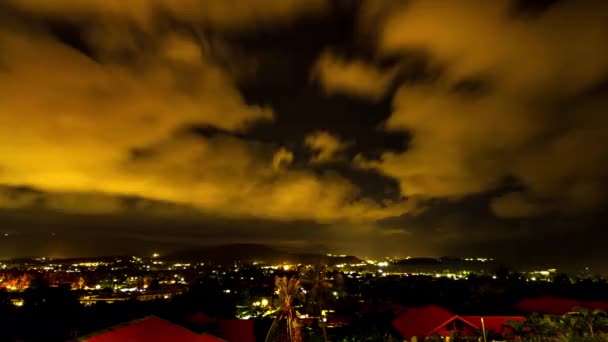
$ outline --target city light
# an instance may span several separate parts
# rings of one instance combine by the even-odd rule
[[[253,264],[245,265],[240,263],[227,266],[216,265],[212,266],[201,263],[179,262],[164,263],[134,256],[125,263],[119,258],[112,260],[86,260],[64,263],[59,260],[39,259],[35,265],[29,266],[6,262],[2,263],[2,268],[31,267],[30,272],[44,272],[44,274],[63,274],[70,279],[71,289],[82,291],[79,300],[83,305],[92,305],[97,302],[111,302],[133,299],[140,301],[159,299],[169,299],[187,289],[187,285],[197,277],[209,275],[221,284],[231,285],[220,290],[229,295],[238,298],[241,292],[240,286],[251,286],[259,281],[259,276],[268,277],[278,272],[290,270],[301,266],[311,270],[315,265],[292,265],[284,263],[275,265]],[[443,263],[431,264],[424,269],[413,271],[406,265],[401,265],[397,262],[387,260],[373,263],[337,263],[326,268],[354,280],[368,277],[402,279],[409,277],[429,277],[454,281],[465,279],[471,274],[487,277],[494,280],[498,279],[497,275],[487,271],[487,267],[473,267],[478,264],[485,263],[475,258],[471,260],[461,259],[453,259],[455,263],[448,270]],[[13,293],[19,293],[28,288],[30,278],[11,278],[0,275],[0,286]],[[557,270],[552,268],[522,272],[527,281],[550,281]],[[250,303],[249,307],[272,314],[271,299],[259,296]],[[350,295],[334,290],[329,293],[335,298],[345,300]],[[309,296],[310,290],[304,284],[298,287],[300,295]],[[257,317],[261,312],[239,312],[239,317],[247,316]],[[336,274],[330,274],[326,280],[334,282]],[[87,279],[88,275],[96,273],[99,278]],[[256,270],[260,272],[257,277],[247,273]],[[156,286],[151,290],[151,281],[156,277]],[[100,290],[106,288],[109,292],[102,297]],[[233,284],[236,279],[244,285]],[[85,284],[96,280],[90,287]],[[14,301],[14,305],[21,305],[19,301]],[[279,291],[275,289],[274,294],[279,296]]]
[[[561,341],[608,341],[608,190],[608,61],[608,0],[505,0],[499,1],[391,0],[0,0],[0,341],[8,341],[179,341],[281,342],[326,341]]]

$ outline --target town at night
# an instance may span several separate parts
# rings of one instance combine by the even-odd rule
[[[402,342],[445,341],[608,342],[608,146],[608,0],[0,0],[0,342],[60,341],[81,342]]]
[[[13,323],[3,331],[19,337],[29,314],[38,310],[64,312],[67,316],[48,316],[40,329],[20,336],[28,339],[51,338],[48,333],[80,335],[96,340],[94,335],[86,336],[88,332],[144,317],[144,321],[162,317],[204,335],[215,334],[228,341],[253,341],[279,338],[267,335],[282,304],[280,291],[291,286],[292,303],[302,338],[316,342],[320,337],[336,341],[369,341],[400,340],[425,331],[407,321],[424,319],[439,325],[435,335],[447,332],[455,339],[453,328],[463,329],[461,339],[466,339],[464,333],[487,333],[493,340],[523,338],[526,316],[537,324],[544,321],[537,315],[569,316],[574,307],[594,311],[608,308],[608,302],[594,300],[608,291],[608,279],[585,268],[567,274],[552,268],[510,269],[493,259],[480,257],[458,258],[424,258],[410,257],[375,260],[340,254],[292,254],[262,245],[242,244],[221,246],[188,252],[183,255],[163,256],[157,253],[145,257],[127,256],[69,259],[40,258],[5,261],[0,264],[0,288],[4,289],[2,301],[12,313],[6,320]],[[451,325],[440,321],[447,315],[456,319]],[[485,320],[489,325],[485,332]]]

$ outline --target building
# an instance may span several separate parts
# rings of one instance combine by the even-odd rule
[[[441,307],[433,305],[429,305],[421,307],[407,308],[396,318],[392,322],[393,327],[405,340],[414,340],[420,337],[425,337],[435,335],[447,337],[452,336],[455,332],[465,336],[476,336],[485,329],[486,333],[490,332],[502,335],[508,333],[510,330],[507,325],[509,321],[518,321],[522,322],[526,319],[521,316],[460,316],[452,313]]]
[[[521,316],[462,316],[462,318],[476,326],[478,330],[484,328],[487,333],[491,332],[495,335],[507,335],[513,331],[509,326],[510,322],[525,322],[525,317]]]
[[[129,322],[76,340],[80,342],[172,342],[176,341],[185,342],[226,342],[214,336],[206,334],[200,335],[193,332],[185,328],[155,316],[150,316],[142,319]]]
[[[440,307],[432,305],[422,307],[408,308],[400,315],[392,321],[392,325],[404,339],[409,340],[416,337],[421,337],[430,336],[436,334],[440,336],[450,336],[451,332],[455,330],[463,332],[466,336],[471,336],[475,334],[476,326],[462,318]]]
[[[216,319],[213,317],[200,312],[192,315],[188,320],[189,323],[199,327],[212,326],[217,328],[218,334],[221,338],[229,342],[256,342],[255,331],[255,320],[225,319]]]

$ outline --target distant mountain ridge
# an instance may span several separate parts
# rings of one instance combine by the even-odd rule
[[[291,252],[283,249],[261,244],[232,244],[195,248],[177,252],[164,256],[163,259],[173,260],[199,262],[208,262],[222,264],[237,262],[257,262],[267,264],[278,264],[282,263],[293,264],[321,264],[334,265],[344,263],[353,264],[362,262],[358,257],[346,255],[342,256],[317,253],[305,253]]]

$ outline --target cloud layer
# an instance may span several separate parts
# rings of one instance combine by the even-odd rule
[[[349,94],[372,100],[379,100],[384,96],[391,85],[398,72],[398,68],[394,67],[386,70],[381,69],[369,63],[359,60],[346,60],[338,56],[331,51],[326,51],[320,55],[318,60],[312,71],[312,77],[317,80],[328,95],[337,94]]]
[[[47,16],[59,16],[66,20],[83,20],[92,15],[96,19],[77,34],[87,51],[65,43],[43,26],[24,27],[17,23],[0,27],[1,62],[0,83],[5,85],[0,97],[0,183],[9,186],[27,186],[48,192],[43,202],[47,208],[72,212],[80,204],[94,212],[121,211],[123,196],[134,196],[195,207],[204,212],[234,217],[258,217],[282,220],[310,219],[320,221],[366,221],[399,214],[404,210],[404,204],[389,202],[377,203],[366,198],[352,182],[333,172],[318,173],[293,166],[293,151],[270,143],[261,143],[231,136],[245,131],[253,122],[274,120],[272,108],[246,103],[236,85],[237,76],[228,71],[209,51],[205,39],[191,30],[170,29],[150,32],[146,21],[155,20],[156,10],[168,11],[178,20],[200,20],[206,25],[221,29],[247,27],[266,21],[282,21],[309,11],[321,11],[320,2],[279,1],[245,2],[226,7],[224,2],[162,1],[91,1],[85,5],[79,2],[34,2],[22,0],[11,2],[20,9]],[[2,196],[2,207],[26,207],[35,202],[21,196]],[[214,127],[226,133],[212,136],[203,136],[192,133],[192,126]],[[119,25],[123,20],[132,21],[137,26]],[[329,146],[331,155],[341,149]],[[200,11],[189,11],[200,4]]]
[[[319,131],[310,134],[306,137],[304,143],[314,154],[313,158],[311,160],[312,163],[322,163],[334,161],[338,158],[338,154],[343,151],[348,147],[348,143],[341,141],[339,137],[337,137],[326,131]]]
[[[478,1],[449,2],[424,0],[408,2],[407,6],[385,13],[377,28],[380,53],[391,55],[422,51],[441,72],[426,82],[402,86],[393,97],[394,111],[386,124],[386,130],[408,131],[413,136],[409,148],[403,153],[385,153],[380,161],[365,164],[399,179],[402,195],[426,199],[439,198],[455,199],[501,187],[507,179],[513,178],[521,190],[496,198],[491,205],[497,215],[509,217],[538,215],[553,210],[569,213],[578,213],[599,208],[605,199],[600,190],[606,184],[608,149],[598,143],[601,136],[607,136],[605,88],[601,86],[608,76],[608,52],[603,42],[608,32],[608,5],[593,1],[561,2],[535,17],[519,17],[512,12],[513,1],[492,2]]]
[[[321,0],[300,1],[296,0],[244,0],[236,2],[208,0],[136,0],[126,2],[119,0],[94,0],[83,2],[75,1],[29,0],[8,0],[10,4],[18,8],[32,13],[56,16],[65,19],[80,20],[92,17],[99,18],[109,21],[118,20],[129,20],[141,27],[152,28],[158,24],[159,17],[167,16],[191,23],[195,23],[219,29],[232,29],[261,24],[274,24],[291,20],[299,16],[322,13],[327,10],[328,2]]]
[[[608,150],[601,143],[608,134],[607,103],[608,53],[604,40],[608,33],[608,4],[600,1],[559,1],[544,10],[525,15],[514,9],[519,1],[368,0],[347,7],[333,1],[268,0],[224,1],[179,0],[121,1],[114,0],[68,1],[8,0],[0,8],[0,37],[0,209],[27,222],[30,210],[62,217],[60,226],[78,216],[78,227],[85,227],[93,214],[129,223],[136,239],[147,238],[147,222],[159,220],[155,239],[182,242],[192,234],[205,241],[208,218],[226,220],[214,234],[216,239],[230,239],[233,232],[255,240],[266,224],[274,240],[296,223],[284,240],[305,244],[316,238],[356,249],[364,245],[377,254],[386,253],[387,238],[397,252],[407,248],[424,253],[464,249],[468,243],[527,240],[549,231],[533,227],[550,216],[563,232],[575,224],[560,225],[563,216],[579,217],[602,208],[606,201]],[[170,234],[162,226],[175,218],[183,228]],[[150,215],[131,225],[129,216]],[[45,225],[43,216],[35,226],[41,231]],[[309,237],[307,225],[316,227]],[[466,209],[472,197],[476,206]]]

